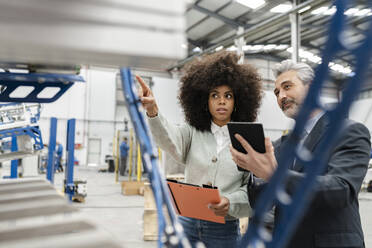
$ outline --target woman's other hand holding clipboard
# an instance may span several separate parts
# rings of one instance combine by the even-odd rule
[[[227,215],[230,205],[229,199],[223,196],[221,196],[221,201],[219,203],[213,204],[209,204],[209,209],[210,209],[216,214],[214,215],[225,217]]]

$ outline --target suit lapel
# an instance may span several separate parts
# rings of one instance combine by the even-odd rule
[[[315,125],[314,127],[309,134],[304,142],[304,146],[311,152],[312,152],[316,149],[315,148],[320,141],[323,137],[323,135],[327,129],[329,124],[328,120],[324,114],[318,121]],[[297,161],[292,168],[296,171],[303,171],[303,165]]]
[[[288,133],[285,135],[281,136],[281,138],[277,140],[273,143],[274,149],[274,154],[277,160],[279,159],[282,149],[284,149],[286,141],[288,140],[287,138],[292,134]],[[291,163],[292,165],[293,163],[293,159]]]

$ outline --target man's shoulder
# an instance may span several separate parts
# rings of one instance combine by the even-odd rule
[[[345,123],[344,128],[345,131],[349,131],[347,133],[351,132],[352,131],[357,131],[365,134],[369,136],[370,136],[370,134],[369,130],[364,124],[350,119],[346,119]]]

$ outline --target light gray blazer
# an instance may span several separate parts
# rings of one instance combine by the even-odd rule
[[[248,202],[246,183],[247,185],[248,173],[238,171],[236,165],[233,161],[228,146],[217,155],[217,145],[214,136],[211,132],[202,132],[187,124],[180,126],[171,125],[160,113],[155,118],[148,118],[150,128],[153,136],[158,146],[173,157],[176,161],[185,165],[185,182],[198,185],[207,184],[211,184],[218,187],[221,195],[229,199],[230,203],[230,207],[228,215],[225,219],[230,220],[251,215],[251,208]]]

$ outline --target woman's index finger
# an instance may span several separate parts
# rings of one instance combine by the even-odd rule
[[[140,76],[137,75],[135,76],[140,85],[143,90],[149,90],[149,89],[146,83],[145,82]]]

